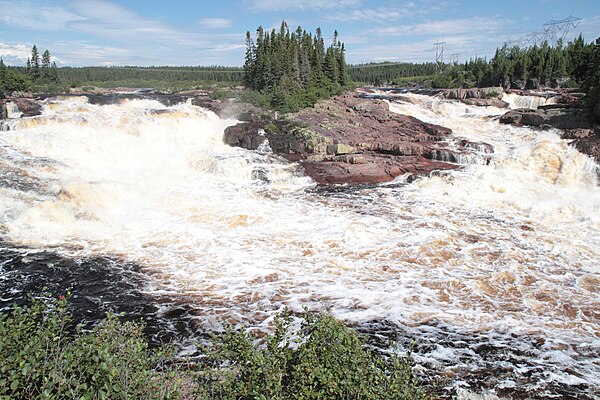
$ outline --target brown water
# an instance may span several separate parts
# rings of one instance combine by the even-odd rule
[[[221,142],[223,128],[234,123],[187,103],[169,107],[152,100],[131,100],[112,105],[92,105],[83,98],[48,100],[42,116],[8,122],[12,130],[0,133],[0,230],[8,255],[0,270],[0,276],[7,276],[29,264],[13,254],[51,254],[64,260],[89,260],[129,283],[115,286],[121,291],[145,300],[140,312],[176,322],[180,316],[205,330],[225,322],[241,322],[259,329],[268,329],[274,314],[283,307],[325,309],[372,334],[400,340],[400,346],[409,347],[410,337],[417,341],[416,361],[425,368],[450,377],[450,387],[471,385],[521,397],[578,395],[592,398],[600,387],[600,267],[600,189],[597,185],[597,166],[553,134],[501,125],[492,117],[502,110],[476,107],[417,95],[404,95],[404,102],[392,102],[389,109],[452,128],[458,136],[495,145],[490,165],[476,156],[466,157],[463,171],[428,177],[406,186],[401,179],[389,185],[321,191],[293,165],[269,153],[230,148]],[[68,275],[68,263],[57,262],[62,273]],[[70,285],[85,280],[85,268]]]

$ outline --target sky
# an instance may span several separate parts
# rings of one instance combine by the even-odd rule
[[[34,44],[43,52],[47,48],[58,66],[125,65],[217,65],[242,66],[244,59],[246,30],[254,33],[259,26],[268,29],[277,28],[284,19],[293,31],[298,26],[313,32],[318,26],[329,41],[336,29],[345,45],[347,61],[352,64],[383,61],[434,62],[436,57],[435,42],[444,42],[444,60],[449,61],[454,53],[460,62],[476,57],[492,57],[496,48],[506,41],[520,40],[533,32],[542,32],[550,27],[546,23],[573,17],[582,19],[561,25],[556,36],[561,36],[569,28],[567,40],[582,32],[588,42],[600,36],[600,0],[409,0],[218,0],[0,0],[0,55],[7,65],[24,65]]]

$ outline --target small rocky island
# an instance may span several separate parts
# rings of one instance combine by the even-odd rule
[[[423,175],[435,170],[450,170],[459,168],[458,162],[462,154],[478,151],[493,153],[492,145],[453,139],[451,129],[427,123],[410,116],[396,114],[390,111],[388,103],[383,100],[363,97],[355,92],[320,101],[313,107],[269,121],[262,121],[260,117],[248,116],[247,121],[228,128],[223,136],[226,144],[253,150],[259,148],[267,139],[274,153],[301,164],[307,174],[320,184],[371,184],[391,181],[402,174]],[[454,146],[449,149],[449,140],[454,140]]]

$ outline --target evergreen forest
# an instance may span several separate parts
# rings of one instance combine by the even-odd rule
[[[494,56],[489,60],[482,58],[471,59],[462,64],[443,64],[443,73],[436,73],[436,64],[432,63],[415,64],[409,63],[385,63],[356,65],[349,68],[351,77],[356,81],[377,86],[385,85],[402,86],[416,84],[440,88],[451,88],[497,86],[516,89],[539,89],[545,87],[581,88],[588,93],[588,105],[591,110],[600,102],[600,41],[586,43],[581,34],[575,39],[565,44],[560,39],[553,47],[547,42],[529,47],[511,46],[505,45],[497,49]]]
[[[286,21],[282,21],[279,31],[274,29],[270,32],[258,27],[254,41],[250,32],[246,33],[246,52],[244,68],[244,83],[246,87],[265,97],[271,107],[283,111],[294,111],[304,107],[311,106],[319,99],[338,94],[351,85],[351,80],[345,60],[345,46],[339,39],[337,31],[334,33],[332,43],[326,48],[320,28],[317,28],[314,35],[299,27],[291,33]]]

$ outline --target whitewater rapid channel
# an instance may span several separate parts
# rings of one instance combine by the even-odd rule
[[[190,335],[219,328],[224,323],[242,323],[256,331],[267,331],[277,310],[327,310],[387,346],[395,340],[402,352],[412,345],[418,373],[444,375],[452,392],[460,388],[522,398],[597,398],[600,388],[600,194],[597,165],[559,138],[557,132],[501,125],[496,121],[503,109],[469,106],[458,102],[405,93],[390,105],[390,110],[453,129],[455,137],[493,144],[494,153],[467,157],[461,170],[436,174],[406,184],[404,179],[376,186],[320,188],[302,174],[301,168],[272,154],[267,146],[257,152],[223,145],[223,129],[235,123],[189,103],[167,106],[155,100],[126,100],[108,105],[91,104],[85,96],[46,99],[41,116],[6,121],[0,140],[0,303],[6,306],[46,286],[56,294],[70,290],[80,319],[94,321],[111,309],[146,318],[156,334]]]

